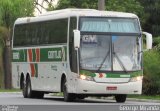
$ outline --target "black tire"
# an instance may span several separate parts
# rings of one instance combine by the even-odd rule
[[[22,93],[24,98],[27,98],[27,94],[26,83],[25,79],[23,77],[22,84]]]
[[[123,94],[121,95],[115,95],[116,102],[120,103],[124,103],[126,101],[127,95]]]
[[[32,90],[30,78],[27,78],[26,82],[23,78],[22,87],[22,93],[24,98],[35,98],[42,99],[44,96],[44,92],[36,91],[34,91]]]
[[[32,92],[31,82],[29,76],[26,81],[26,88],[27,98],[34,98],[35,96],[35,94],[33,90]]]
[[[63,86],[63,91],[64,101],[69,102],[74,101],[75,97],[76,99],[75,94],[69,93],[68,94],[67,82],[65,78],[63,81],[63,85],[62,88]]]

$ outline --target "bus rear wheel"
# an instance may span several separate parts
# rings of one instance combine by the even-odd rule
[[[44,97],[44,92],[36,91],[34,91],[32,90],[30,78],[28,78],[26,84],[26,94],[27,98],[39,98],[40,99]]]
[[[32,90],[30,78],[28,77],[26,81],[26,91],[27,95],[26,93],[27,97],[28,98],[33,98],[34,96],[34,92]]]
[[[120,103],[124,103],[126,101],[127,95],[123,94],[119,94],[121,95],[115,95],[116,102]]]
[[[68,92],[67,83],[66,79],[64,79],[63,82],[63,91],[64,101],[68,102],[75,101],[73,100],[77,97],[74,96],[76,95]]]
[[[25,79],[23,77],[22,84],[22,93],[24,98],[27,98],[27,94],[26,83]]]

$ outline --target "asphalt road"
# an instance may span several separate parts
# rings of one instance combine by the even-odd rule
[[[95,99],[87,98],[83,100],[76,100],[73,102],[64,102],[62,97],[57,97],[49,95],[45,95],[44,99],[33,99],[23,98],[22,94],[20,93],[0,93],[0,102],[1,108],[0,106],[0,111],[147,111],[149,110],[145,109],[147,106],[147,109],[150,105],[151,107],[154,106],[154,108],[159,108],[159,109],[152,109],[149,111],[160,111],[160,104],[160,103],[154,102],[153,101],[149,102],[150,101],[145,102],[131,101],[127,101],[124,103],[116,103],[115,100],[111,100]]]

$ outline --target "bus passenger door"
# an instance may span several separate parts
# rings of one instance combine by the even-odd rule
[[[70,69],[68,75],[69,73],[70,83],[70,87],[71,87],[73,92],[76,92],[76,85],[77,87],[76,83],[77,85],[78,72],[78,68],[79,66],[77,64],[77,59],[78,61],[77,56],[77,52],[74,48],[73,46],[72,48],[72,52],[71,50],[69,55],[70,57],[69,61],[70,59]]]

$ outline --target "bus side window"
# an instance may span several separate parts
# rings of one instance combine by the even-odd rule
[[[41,45],[44,44],[44,39],[43,35],[44,31],[43,32],[44,28],[43,24],[45,23],[42,22],[38,24],[39,28],[38,29],[38,36],[40,40],[40,43]]]
[[[71,17],[70,20],[69,37],[69,52],[70,56],[69,54],[70,61],[70,65],[71,71],[77,73],[77,54],[74,48],[74,42],[73,38],[74,40],[74,35],[73,30],[76,29],[77,25],[77,21],[76,17]]]
[[[24,46],[25,44],[25,34],[24,36],[26,29],[26,25],[16,25],[15,27],[14,40],[14,45],[15,47]]]
[[[49,22],[45,22],[47,23],[44,25],[44,44],[49,44]]]
[[[51,23],[47,26],[49,26],[48,30],[49,28],[49,44],[56,44],[67,43],[67,30],[68,26],[67,28],[68,24],[68,21],[67,23],[68,19],[61,19],[59,20],[53,20],[49,22]]]
[[[21,41],[20,36],[21,36],[21,32],[20,28],[21,30],[20,25],[16,25],[14,31],[14,44],[12,45],[17,46],[19,46]]]

